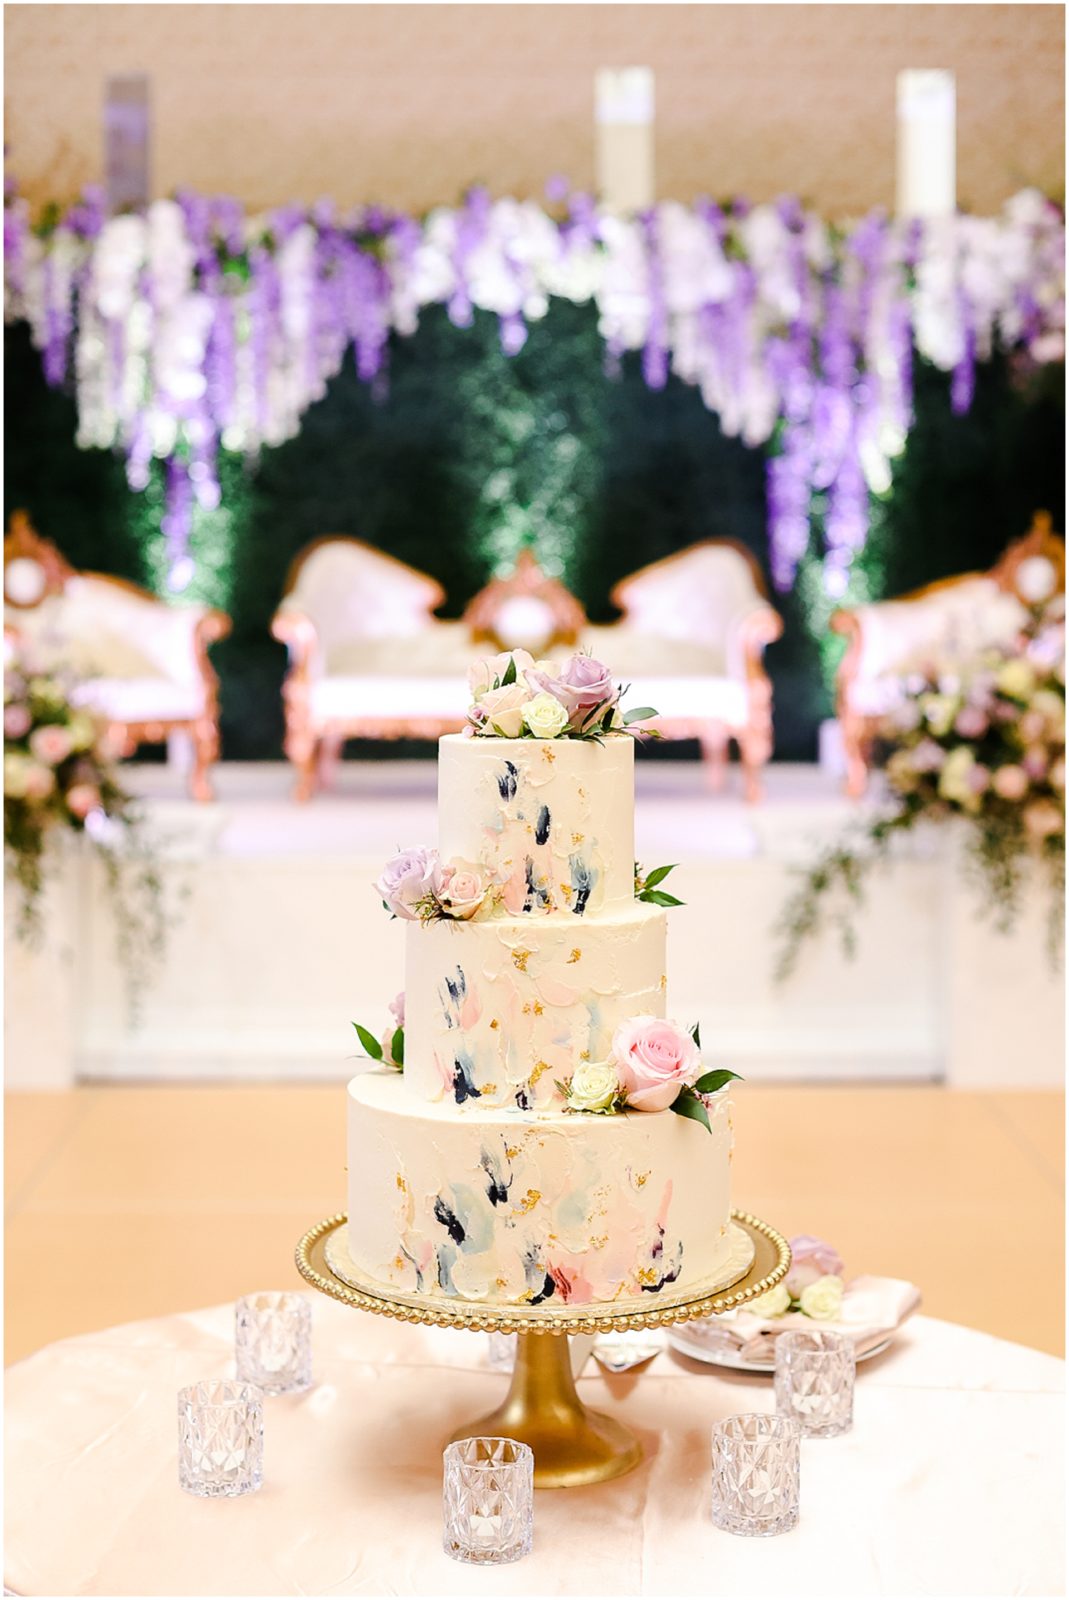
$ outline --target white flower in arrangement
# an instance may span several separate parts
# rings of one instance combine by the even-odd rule
[[[1026,701],[1035,690],[1035,673],[1028,661],[1018,657],[1005,662],[997,673],[996,686],[1000,692],[1014,699]]]
[[[968,810],[979,810],[980,797],[974,780],[979,767],[971,749],[965,746],[958,746],[949,753],[939,776],[938,790],[941,797]]]
[[[568,1106],[575,1111],[604,1112],[612,1110],[620,1093],[620,1085],[614,1063],[610,1061],[581,1063],[576,1069],[567,1087]]]
[[[762,1318],[773,1318],[782,1316],[791,1309],[791,1297],[784,1283],[781,1281],[761,1295],[745,1303],[743,1310]]]
[[[934,693],[923,696],[920,703],[926,723],[936,738],[944,737],[949,731],[960,706],[960,701],[957,696],[945,693]]]
[[[533,736],[540,739],[553,739],[564,733],[569,723],[569,715],[559,700],[549,693],[542,692],[527,702],[522,711],[522,721]]]
[[[843,1298],[843,1281],[838,1275],[827,1275],[804,1287],[799,1298],[801,1312],[816,1320],[833,1321],[840,1315]]]

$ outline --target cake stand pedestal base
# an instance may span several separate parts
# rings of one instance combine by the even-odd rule
[[[568,1337],[519,1333],[510,1389],[504,1403],[490,1414],[455,1430],[450,1440],[474,1437],[508,1437],[530,1445],[534,1455],[534,1483],[539,1488],[570,1487],[608,1480],[632,1470],[642,1458],[641,1444],[631,1431],[607,1415],[587,1409],[579,1399],[572,1373]]]

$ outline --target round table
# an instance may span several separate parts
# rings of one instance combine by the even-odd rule
[[[534,1552],[515,1566],[481,1569],[454,1563],[441,1552],[441,1447],[457,1420],[493,1406],[507,1385],[507,1375],[489,1369],[484,1336],[397,1324],[317,1299],[313,1307],[315,1387],[303,1395],[265,1400],[265,1476],[261,1492],[236,1501],[192,1499],[178,1489],[176,1471],[176,1391],[182,1384],[232,1371],[233,1308],[228,1305],[76,1337],[45,1348],[6,1373],[6,1586],[19,1595],[468,1595],[727,1594],[844,1596],[1049,1594],[1063,1592],[1062,1361],[931,1317],[914,1316],[888,1351],[859,1368],[854,1431],[839,1439],[802,1441],[801,1522],[792,1533],[767,1541],[736,1538],[713,1527],[709,1514],[709,1433],[713,1421],[737,1411],[773,1409],[770,1379],[704,1367],[666,1350],[645,1368],[610,1377],[591,1360],[578,1384],[585,1403],[614,1411],[642,1437],[646,1460],[634,1473],[601,1486],[536,1494]]]

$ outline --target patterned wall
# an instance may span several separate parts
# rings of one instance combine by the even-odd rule
[[[498,193],[540,194],[545,177],[560,170],[581,184],[593,183],[593,73],[601,65],[648,64],[657,74],[656,184],[661,195],[745,193],[755,200],[794,190],[834,215],[894,200],[894,76],[901,67],[951,67],[958,77],[960,199],[976,210],[991,210],[1023,183],[1062,195],[1064,156],[1064,14],[1058,5],[389,6],[371,5],[21,5],[5,12],[7,135],[10,164],[34,203],[65,196],[101,175],[103,82],[109,73],[151,73],[154,117],[153,186],[161,194],[180,184],[236,194],[253,206],[330,194],[345,203],[375,199],[418,208],[454,198],[470,182],[483,179]]]

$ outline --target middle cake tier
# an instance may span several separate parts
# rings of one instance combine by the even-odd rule
[[[616,1026],[638,1015],[665,1015],[666,912],[639,902],[586,922],[570,917],[495,917],[482,922],[410,924],[406,934],[406,1028],[404,1085],[423,1099],[534,1109],[562,1104],[556,1080],[567,1080],[581,1061],[606,1059]]]

